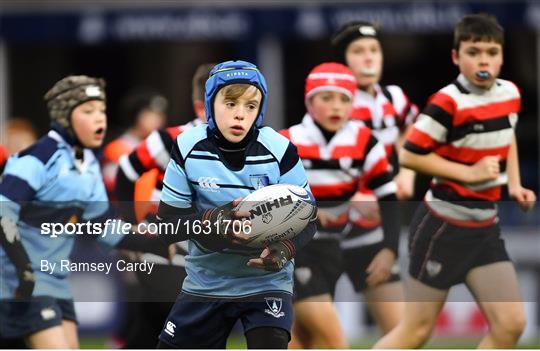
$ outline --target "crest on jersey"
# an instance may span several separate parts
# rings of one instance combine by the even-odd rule
[[[269,177],[265,174],[253,174],[255,175],[250,175],[250,180],[252,185],[255,189],[256,190],[263,188],[269,185]]]
[[[430,260],[428,260],[426,266],[426,270],[428,274],[430,277],[434,277],[438,275],[441,271],[442,267],[442,264],[436,261]]]
[[[271,315],[276,318],[284,317],[285,313],[281,311],[282,307],[282,298],[270,297],[265,297],[265,300],[268,307],[264,312]]]

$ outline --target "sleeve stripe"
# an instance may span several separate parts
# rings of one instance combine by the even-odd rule
[[[131,162],[135,164],[140,164],[139,169],[140,173],[145,173],[144,172],[157,167],[157,165],[150,152],[148,145],[148,140],[144,140],[136,149],[133,157],[137,159]]]
[[[445,111],[448,115],[452,116],[456,110],[457,109],[457,105],[453,98],[446,94],[441,92],[438,92],[431,96],[431,97],[428,102],[428,105],[435,105]]]
[[[150,155],[153,159],[156,164],[162,169],[166,168],[170,157],[169,152],[170,148],[167,148],[164,142],[163,137],[164,135],[169,136],[166,132],[160,133],[160,131],[155,131],[150,134],[146,141],[146,144],[149,150]]]
[[[5,174],[0,185],[0,194],[4,196],[12,201],[16,202],[21,201],[27,201],[33,198],[36,191],[28,184],[25,180],[18,177],[10,174]]]
[[[438,142],[445,143],[448,129],[430,116],[423,113],[418,116],[419,117],[417,121],[414,125],[415,129],[419,130],[433,139]]]
[[[393,181],[392,173],[388,172],[384,172],[384,173],[379,174],[372,177],[369,180],[366,184],[368,188],[373,190],[378,188],[387,183],[389,183]]]
[[[289,142],[289,144],[284,154],[284,156],[279,163],[280,172],[280,176],[285,174],[295,167],[298,162],[300,162],[300,160],[296,146],[293,143]]]
[[[384,157],[380,158],[371,168],[367,169],[365,174],[364,175],[364,179],[367,185],[369,183],[378,176],[382,175],[382,174],[386,173],[390,174],[390,167],[387,159],[385,155]]]
[[[180,167],[183,169],[184,169],[185,162],[181,154],[178,144],[178,142],[174,142],[171,152],[171,160],[174,160],[178,165]]]
[[[382,159],[386,159],[387,156],[383,144],[377,141],[376,137],[372,137],[368,145],[369,148],[366,149],[366,155],[364,164],[363,169],[364,173],[371,173],[374,166]]]
[[[427,134],[422,131],[419,130],[414,127],[413,127],[410,134],[407,139],[407,142],[411,143],[419,147],[430,150],[434,148],[434,147],[438,145],[438,143],[434,140]]]
[[[164,182],[163,181],[163,186],[168,190],[177,195],[182,197],[186,197],[191,199],[192,194],[187,194],[179,192],[168,185]]]
[[[425,155],[429,154],[432,150],[431,148],[424,148],[412,143],[413,142],[407,141],[406,140],[404,147],[407,150],[413,153],[421,155]]]
[[[447,129],[450,129],[452,126],[452,115],[445,110],[439,106],[435,104],[428,104],[421,113],[429,116]]]
[[[391,181],[373,190],[376,196],[379,199],[386,196],[390,194],[396,193],[397,189],[397,186],[395,182]]]
[[[128,155],[124,155],[120,157],[119,161],[119,165],[128,179],[133,182],[137,181],[139,177],[139,175],[136,170],[132,166]]]

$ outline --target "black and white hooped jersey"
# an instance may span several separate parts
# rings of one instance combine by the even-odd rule
[[[425,198],[427,204],[430,209],[445,220],[456,225],[474,227],[489,226],[497,220],[497,210],[495,202],[499,200],[501,192],[501,186],[507,183],[506,162],[509,150],[514,138],[514,129],[517,122],[521,104],[520,92],[516,85],[509,81],[497,79],[489,90],[480,89],[468,81],[464,76],[460,75],[456,80],[433,95],[430,99],[427,106],[419,116],[405,145],[406,150],[419,154],[427,154],[432,152],[448,160],[467,165],[472,165],[486,156],[498,156],[500,160],[500,174],[496,179],[475,184],[467,184],[441,177],[435,177]]]
[[[374,192],[377,198],[381,198],[396,191],[396,185],[393,180],[390,166],[382,143],[376,139],[371,130],[358,121],[349,121],[327,142],[323,134],[310,115],[306,114],[301,123],[280,132],[295,144],[306,171],[309,184],[320,208],[329,211],[337,217],[337,221],[324,228],[319,228],[315,238],[333,237],[339,239],[338,233],[342,233],[351,220],[349,216],[349,200],[357,191],[361,182]]]

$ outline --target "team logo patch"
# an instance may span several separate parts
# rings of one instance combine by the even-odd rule
[[[97,86],[87,86],[85,90],[85,94],[89,97],[97,97],[101,95],[100,88]]]
[[[253,174],[255,175],[250,175],[250,181],[253,187],[257,190],[265,187],[269,185],[270,181],[269,182],[269,177],[265,174]]]
[[[50,320],[56,317],[56,312],[54,309],[50,308],[43,308],[40,313],[43,320],[48,321],[46,320]]]
[[[264,312],[276,318],[284,317],[285,313],[281,311],[282,307],[282,298],[270,297],[265,297],[266,305],[267,303],[268,308],[264,310]]]
[[[164,331],[172,337],[174,337],[176,325],[172,322],[171,321],[167,321],[166,327],[165,327]]]
[[[294,270],[294,272],[295,276],[299,283],[303,285],[306,285],[310,280],[312,276],[312,272],[310,268],[308,267],[299,267]]]
[[[430,260],[428,260],[426,264],[426,270],[428,274],[430,277],[434,277],[438,275],[441,272],[442,268],[442,264],[436,261]]]

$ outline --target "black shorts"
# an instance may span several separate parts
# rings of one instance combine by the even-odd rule
[[[61,325],[63,320],[67,320],[77,322],[73,300],[59,299],[51,297],[35,297],[28,301],[0,300],[0,337],[7,338],[17,338],[27,336],[36,332],[56,326]]]
[[[378,252],[384,247],[382,243],[378,243],[361,247],[346,249],[343,250],[344,270],[351,282],[356,292],[362,292],[368,287],[366,281],[367,275],[366,270],[369,265]],[[400,271],[398,262],[397,261],[392,269],[392,273],[386,283],[400,281]]]
[[[185,293],[181,293],[169,314],[166,320],[159,338],[160,341],[174,348],[185,348],[224,349],[229,335],[236,321],[240,320],[244,328],[245,333],[255,328],[266,327],[284,329],[290,335],[293,317],[292,298],[290,294],[275,292],[269,292],[246,299],[230,300],[225,300],[217,298],[201,298]]]
[[[317,239],[310,242],[300,250],[295,258],[294,281],[294,302],[311,297],[325,294],[329,294],[333,297],[337,281],[342,273],[342,254],[338,240],[330,239]]]
[[[409,243],[410,260],[409,273],[412,277],[431,287],[447,290],[453,286],[464,282],[468,272],[474,268],[498,262],[510,260],[505,247],[505,242],[500,236],[500,228],[498,224],[494,224],[488,227],[476,228],[469,228],[452,225],[435,216],[427,209],[426,205],[422,203],[417,210],[410,226]]]

